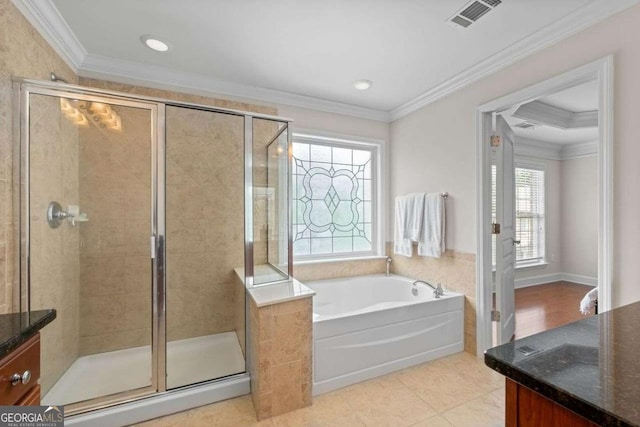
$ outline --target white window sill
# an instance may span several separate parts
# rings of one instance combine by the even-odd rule
[[[516,265],[515,270],[520,270],[532,268],[538,268],[547,266],[550,263],[543,261],[541,262],[533,263],[518,265]],[[495,273],[496,269],[495,265],[492,268],[492,272]]]
[[[515,269],[518,270],[531,268],[535,268],[544,267],[548,265],[549,265],[549,263],[545,261],[541,261],[539,262],[529,263],[525,263],[518,265],[517,263]]]
[[[368,255],[366,256],[343,257],[337,258],[308,259],[300,260],[296,260],[295,257],[293,262],[294,266],[299,265],[307,265],[327,263],[344,262],[362,261],[369,260],[382,260],[387,258],[387,256],[375,255]]]

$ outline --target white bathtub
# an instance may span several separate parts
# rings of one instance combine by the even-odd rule
[[[311,282],[305,284],[317,292],[313,302],[314,320],[314,381],[313,394],[317,395],[378,376],[463,350],[464,299],[462,294],[446,291],[441,298],[435,299],[431,288],[422,284],[417,285],[419,295],[413,296],[412,291],[414,279],[393,275],[386,277],[382,274]]]

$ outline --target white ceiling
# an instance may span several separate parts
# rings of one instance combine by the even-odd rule
[[[537,99],[541,102],[576,113],[577,112],[594,111],[598,109],[598,81],[595,80],[558,92],[552,95],[547,96]]]
[[[518,108],[516,106],[508,111],[503,115],[515,133],[516,137],[526,138],[526,139],[564,145],[594,141],[598,139],[598,128],[561,129],[556,127],[544,125],[539,125],[532,128],[524,129],[515,127],[516,125],[526,121],[510,115]],[[536,100],[544,103],[573,112],[597,111],[598,107],[598,84],[597,80],[593,80],[538,99]]]
[[[306,108],[386,122],[394,121],[637,4],[640,0],[507,0],[465,30],[444,21],[471,3],[463,0],[282,0],[268,2],[257,0],[116,0],[104,1],[60,0],[10,0],[73,70],[82,76],[200,95]],[[145,49],[139,40],[141,34],[152,34],[171,43],[174,49],[164,55]],[[373,88],[365,92],[354,91],[352,81],[363,78],[374,80]]]
[[[328,100],[387,112],[411,100],[519,41],[599,0],[507,0],[465,30],[455,28],[445,21],[465,4],[466,0],[283,0],[274,1],[254,0],[112,0],[108,1],[54,0],[54,4],[89,55],[113,58],[195,74],[231,83]],[[168,54],[159,54],[144,47],[138,38],[144,34],[151,34],[168,41],[173,47]],[[364,92],[356,91],[351,83],[359,78],[374,81],[372,89]]]

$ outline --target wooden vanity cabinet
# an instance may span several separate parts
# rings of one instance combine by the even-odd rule
[[[37,333],[10,353],[0,360],[0,405],[16,405],[23,406],[40,404],[40,386],[38,383],[40,376],[40,335]]]
[[[506,381],[506,410],[505,423],[506,427],[537,427],[541,426],[550,427],[564,427],[568,426],[577,427],[597,427],[597,425],[566,408],[550,400],[538,393],[518,383],[507,378]]]

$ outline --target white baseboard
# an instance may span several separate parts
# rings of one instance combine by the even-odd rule
[[[555,273],[551,274],[516,279],[514,285],[515,289],[523,288],[533,286],[560,281],[564,281],[596,287],[598,283],[598,278],[567,273]]]
[[[553,274],[549,274],[516,279],[514,285],[515,289],[523,288],[553,282],[562,281],[562,273],[557,273]]]
[[[595,287],[598,286],[598,277],[592,277],[586,276],[567,273],[563,273],[562,276],[563,276],[562,280],[570,282],[575,283],[591,286]]]

